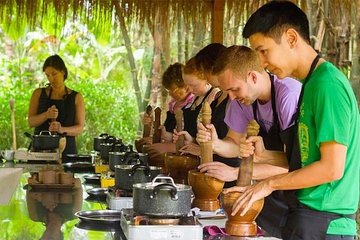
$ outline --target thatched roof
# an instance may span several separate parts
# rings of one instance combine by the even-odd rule
[[[67,18],[82,18],[94,22],[101,28],[110,23],[114,13],[114,6],[118,4],[122,7],[125,16],[142,24],[147,23],[156,24],[154,21],[156,14],[160,12],[160,22],[166,28],[167,25],[176,24],[178,18],[183,18],[187,23],[198,22],[203,22],[206,27],[210,24],[211,13],[216,2],[224,2],[227,17],[233,16],[236,22],[245,18],[261,5],[269,0],[0,0],[0,21],[9,27],[16,27],[21,28],[22,24],[26,23],[33,27],[43,24],[50,18],[54,19],[54,27],[60,28]],[[310,9],[314,6],[325,6],[327,3],[336,14],[331,16],[343,16],[350,13],[357,1],[345,0],[297,0],[296,2],[304,9]],[[339,14],[339,10],[346,10],[346,12]]]
[[[207,30],[211,28],[219,37],[221,43],[223,35],[240,35],[241,26],[251,14],[259,7],[270,0],[0,0],[0,22],[5,31],[14,33],[18,36],[28,30],[39,26],[52,31],[54,35],[60,32],[67,19],[81,19],[91,24],[93,29],[99,33],[109,32],[114,25],[119,24],[119,10],[126,21],[146,25],[151,30],[161,27],[162,35],[168,35],[180,21],[186,26],[203,26]],[[355,63],[359,65],[357,50],[359,44],[349,42],[359,42],[359,28],[357,24],[360,18],[360,0],[291,0],[299,5],[308,15],[311,26],[311,35],[315,48],[319,50],[326,48],[325,55],[340,67],[346,67],[350,66],[351,50],[354,57],[356,55]],[[195,29],[192,34],[199,34]],[[239,44],[236,42],[224,44]],[[232,26],[235,31],[229,30]]]

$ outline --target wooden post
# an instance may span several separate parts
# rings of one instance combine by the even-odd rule
[[[223,34],[224,16],[225,0],[213,0],[212,5],[212,18],[211,22],[212,32],[212,42],[215,43],[223,43]]]
[[[251,183],[253,172],[253,155],[250,156],[245,158],[241,159],[238,176],[237,182],[237,186],[246,186],[251,185]],[[258,135],[260,127],[256,121],[254,120],[253,120],[248,123],[247,130],[247,137],[254,136]]]
[[[212,142],[211,140],[209,141],[200,143],[201,155],[201,163],[210,162],[214,161],[213,160]],[[203,104],[201,111],[201,116],[202,120],[201,121],[204,126],[205,126],[211,123],[211,113],[212,113],[210,105],[206,100]]]

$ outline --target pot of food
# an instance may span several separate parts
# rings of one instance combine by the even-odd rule
[[[25,135],[26,136],[32,140],[30,148],[32,147],[35,150],[51,150],[59,148],[59,141],[61,137],[64,137],[65,133],[63,134],[54,134],[49,131],[42,131],[37,135],[31,135],[30,133],[26,132],[24,133]]]
[[[171,177],[163,176],[156,176],[152,182],[135,184],[133,186],[133,207],[135,212],[141,215],[145,215],[159,217],[174,217],[187,216],[191,209],[191,199],[192,191],[191,186],[180,184],[175,184]]]
[[[151,182],[151,180],[155,178],[161,172],[161,168],[159,167],[149,166],[142,164],[137,164],[135,165],[115,165],[115,187],[120,189],[129,190],[133,189],[133,184]]]
[[[125,152],[109,152],[109,166],[110,170],[115,171],[115,165],[121,165],[125,164]]]
[[[106,138],[110,135],[106,133],[104,133],[100,134],[98,137],[94,137],[93,145],[93,149],[96,151],[100,152],[100,144],[105,142]]]

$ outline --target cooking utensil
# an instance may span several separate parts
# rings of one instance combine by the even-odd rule
[[[96,151],[100,152],[100,144],[105,142],[106,138],[110,135],[106,133],[103,133],[101,134],[97,137],[94,137],[93,148]]]
[[[100,184],[100,182],[101,174],[88,174],[90,175],[85,175],[84,178],[86,183],[93,184],[101,185]]]
[[[15,101],[14,99],[10,99],[9,103],[11,112],[11,118],[12,134],[13,140],[12,147],[14,151],[17,149],[16,138],[15,121],[15,111],[14,109]]]
[[[107,196],[108,192],[108,188],[94,188],[86,190],[87,194],[92,197],[101,198],[105,198]]]
[[[95,169],[94,168],[93,164],[88,162],[70,162],[66,163],[63,163],[62,165],[66,171],[67,170],[74,172],[94,172]]]
[[[150,216],[164,217],[165,218],[179,216],[186,216],[190,212],[191,206],[191,197],[192,191],[190,186],[179,184],[175,184],[171,177],[163,176],[156,176],[151,183],[141,183],[133,185],[133,207],[135,212],[141,215],[142,214]]]
[[[133,184],[150,182],[151,180],[157,176],[161,171],[161,167],[147,166],[143,164],[137,164],[135,165],[116,165],[115,168],[115,186],[120,189],[129,190],[133,189]]]
[[[109,152],[109,164],[110,170],[115,171],[115,165],[119,165],[124,164],[125,156],[125,152]]]
[[[115,232],[114,236],[115,236],[114,240],[115,239],[127,239],[123,237],[121,237],[117,238],[116,235],[117,234],[123,234],[121,230],[121,226],[115,222],[107,223],[106,221],[105,223],[99,222],[85,222],[81,220],[75,226],[78,228],[86,230],[98,231],[107,232]]]
[[[121,211],[117,210],[90,210],[86,211],[80,211],[73,214],[83,221],[91,223],[120,223],[121,215]]]
[[[25,135],[26,136],[32,140],[32,147],[36,150],[51,150],[55,149],[59,147],[59,141],[62,136],[66,134],[65,133],[60,135],[58,134],[53,134],[49,131],[42,131],[37,135],[31,135],[30,133],[26,132],[24,133]]]

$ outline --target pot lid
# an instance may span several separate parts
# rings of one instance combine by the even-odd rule
[[[128,165],[122,164],[120,165],[116,165],[113,167],[125,170],[132,170],[134,166],[141,166],[140,164],[134,165]],[[163,168],[155,166],[147,166],[148,167],[149,167],[150,170],[160,170]],[[138,168],[135,170],[144,170],[144,168]],[[145,167],[147,167],[145,166],[147,165],[141,165]]]
[[[160,174],[153,179],[152,182],[144,183],[138,183],[133,185],[133,189],[137,188],[140,189],[148,190],[152,190],[157,186],[164,183],[173,185],[177,190],[178,191],[191,190],[192,187],[188,185],[180,184],[175,184],[173,178],[166,176]]]

